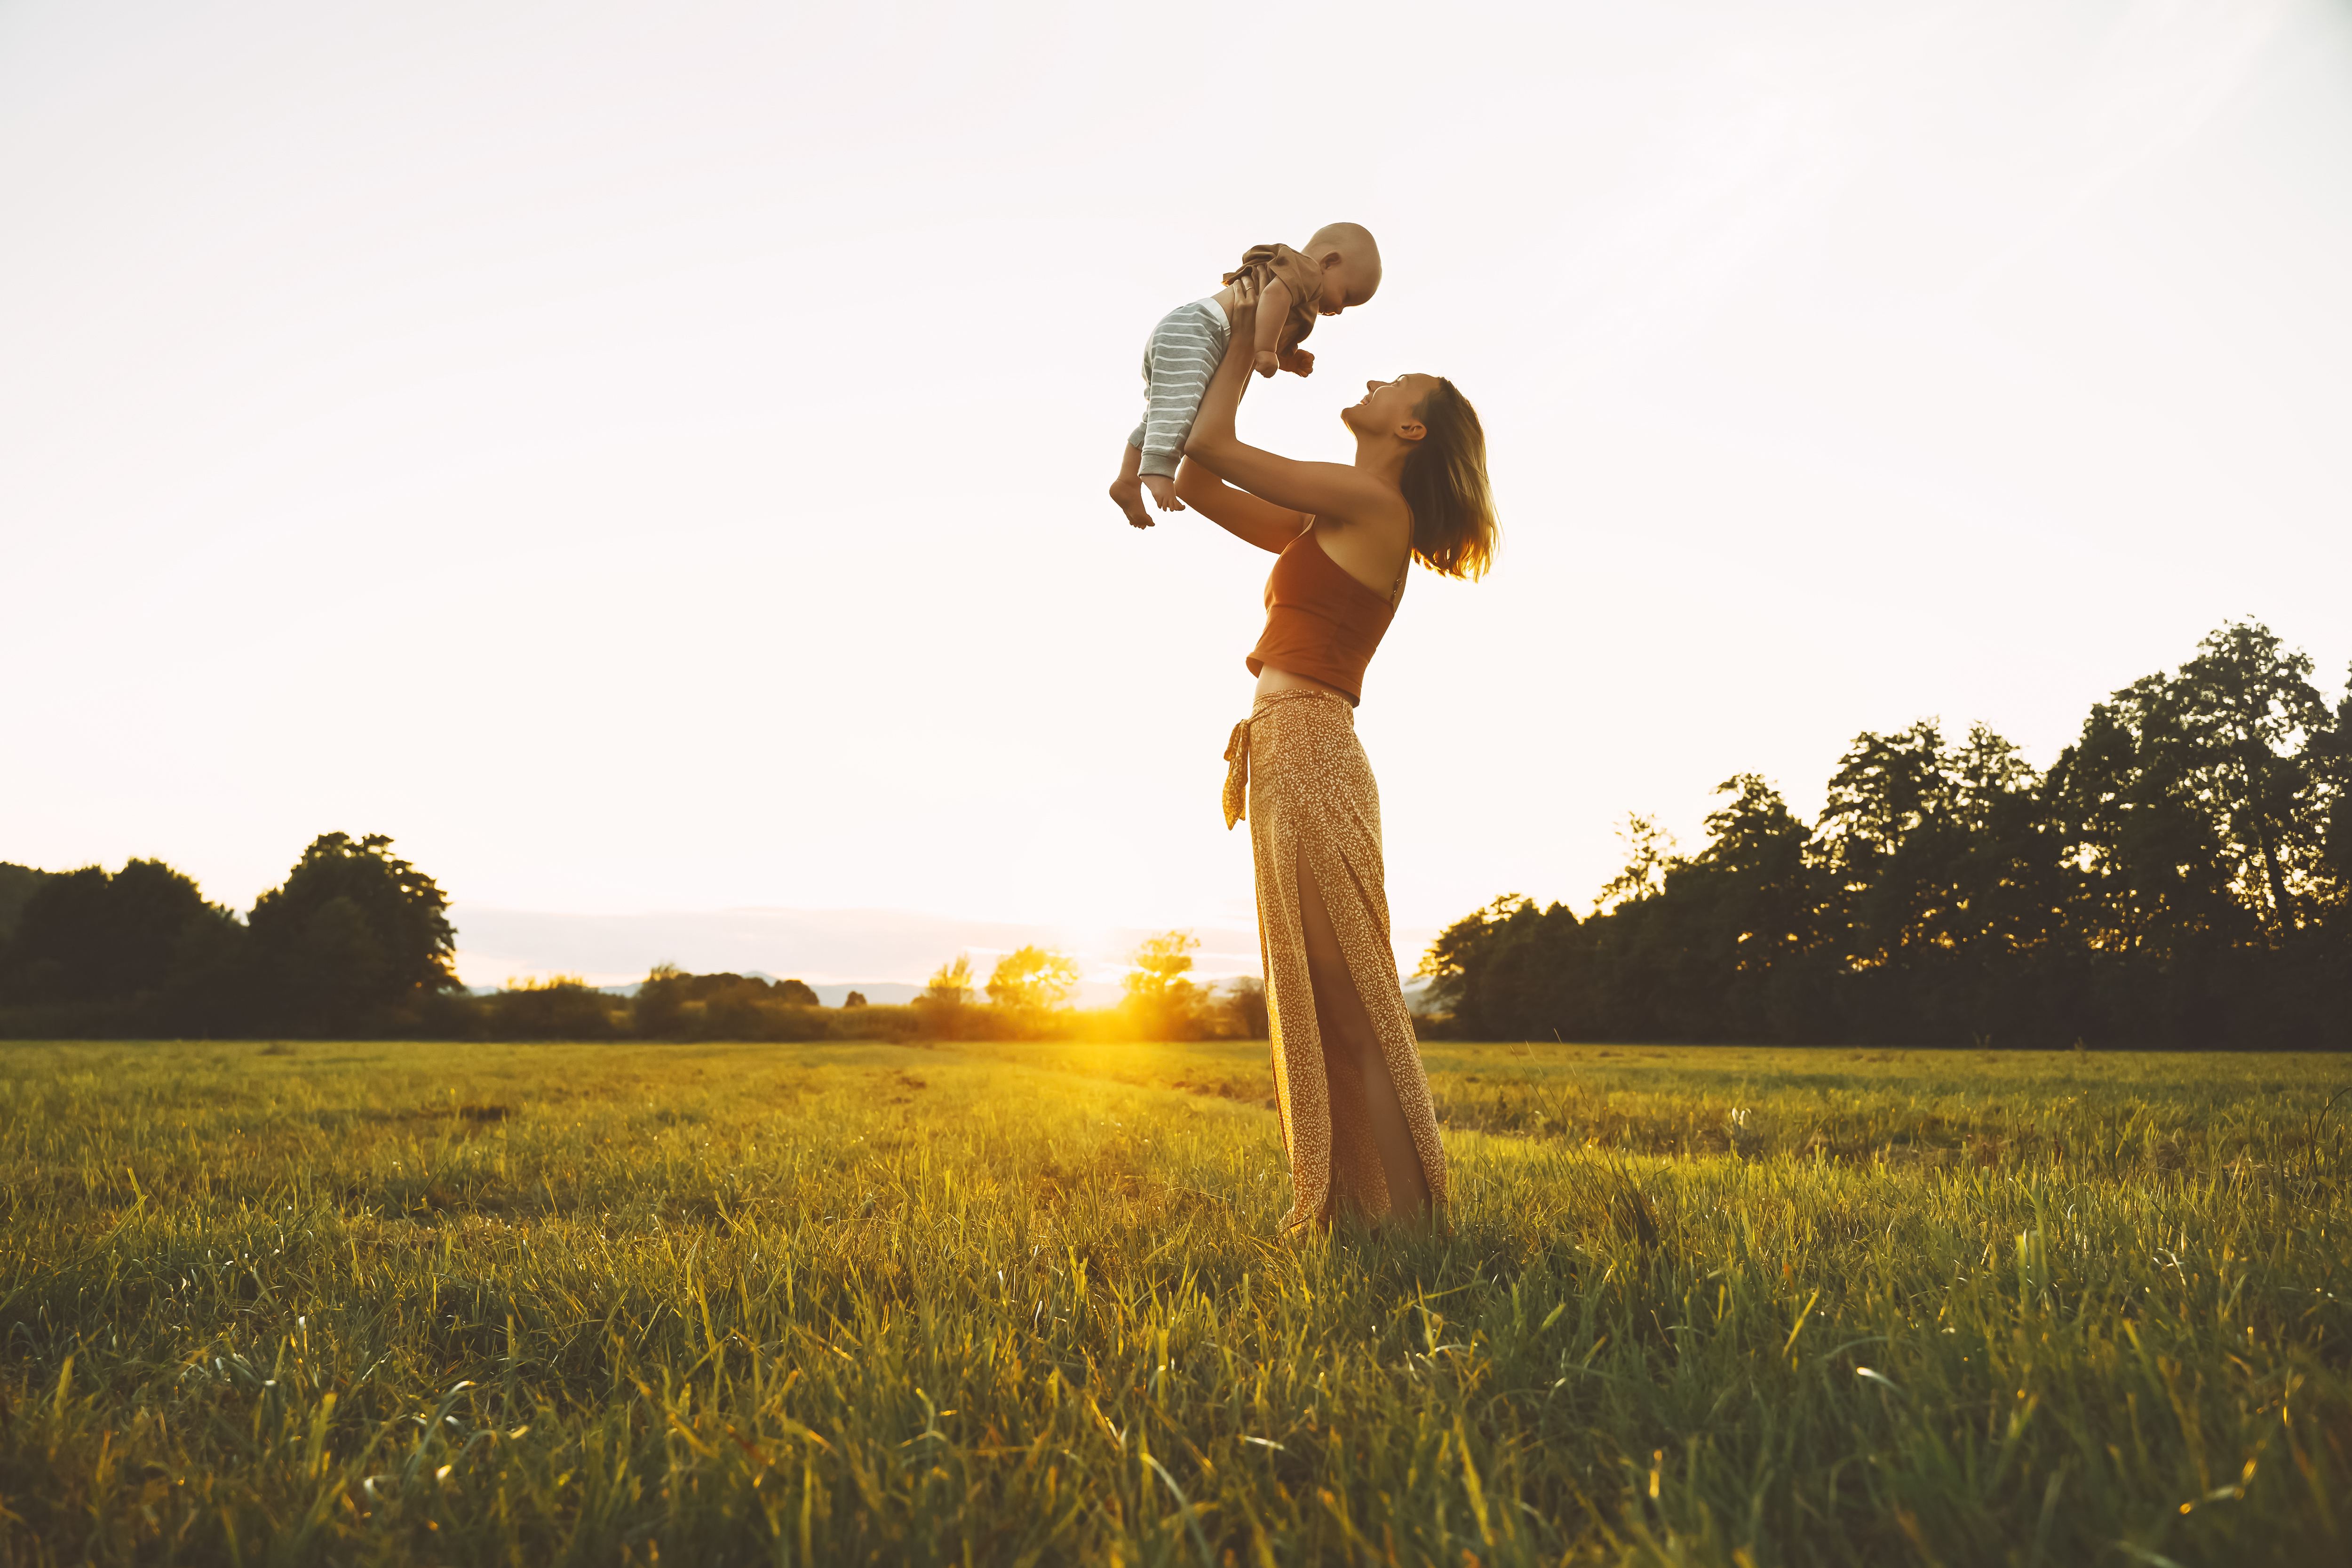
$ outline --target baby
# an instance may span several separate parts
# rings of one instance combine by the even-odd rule
[[[1314,355],[1299,347],[1318,315],[1333,316],[1370,300],[1381,281],[1381,258],[1372,236],[1360,225],[1338,222],[1318,229],[1302,251],[1281,244],[1252,247],[1218,294],[1177,308],[1160,321],[1147,342],[1142,366],[1147,395],[1145,418],[1129,437],[1118,477],[1108,492],[1136,528],[1154,525],[1141,500],[1145,490],[1162,511],[1182,510],[1172,482],[1194,416],[1229,342],[1233,285],[1245,275],[1255,279],[1259,297],[1252,365],[1260,375],[1272,376],[1278,367],[1303,376],[1312,374]]]

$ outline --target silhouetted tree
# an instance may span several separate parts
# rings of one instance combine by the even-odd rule
[[[1194,1038],[1200,1028],[1201,987],[1188,977],[1199,942],[1189,931],[1169,931],[1147,939],[1133,953],[1130,971],[1124,979],[1122,1008],[1133,1026],[1146,1038],[1181,1039]]]
[[[334,1032],[394,1024],[417,993],[460,988],[453,969],[455,931],[446,918],[446,898],[432,879],[390,853],[391,837],[375,834],[355,841],[341,832],[315,838],[280,888],[262,894],[249,918],[259,960],[278,1007],[292,1026]]]
[[[1717,793],[1733,797],[1705,818],[1709,842],[1698,854],[1670,868],[1654,920],[1676,927],[1678,1011],[1713,1006],[1727,1029],[1764,1038],[1815,1025],[1824,970],[1836,956],[1825,951],[1820,916],[1825,880],[1810,858],[1813,833],[1790,812],[1781,795],[1761,777],[1748,773],[1723,782]]]
[[[1907,1039],[1927,1034],[2007,1036],[2012,1019],[1996,996],[2021,953],[2042,942],[2056,921],[2055,838],[2042,831],[2039,776],[2011,743],[1979,724],[1958,745],[1945,743],[1939,723],[1929,719],[1895,735],[1862,734],[1849,750],[1831,782],[1815,851],[1829,880],[1824,916],[1847,973],[1834,984],[1847,1034]]]
[[[1067,1005],[1081,976],[1077,962],[1063,953],[1026,944],[1001,957],[994,966],[984,989],[991,1005],[1005,1013],[1007,1023],[1018,1033],[1038,1028],[1049,1015]]]
[[[1675,860],[1675,837],[1659,826],[1654,816],[1630,812],[1617,832],[1627,849],[1626,866],[1600,890],[1594,910],[1598,912],[1653,896],[1663,890],[1665,875]]]
[[[35,889],[51,874],[35,868],[0,861],[0,952],[5,952],[5,944],[13,934],[24,907]]]
[[[1522,894],[1506,894],[1443,930],[1419,969],[1430,981],[1429,1002],[1451,1016],[1459,1031],[1476,1038],[1520,1038],[1550,1031],[1557,1021],[1572,1017],[1560,993],[1585,980],[1578,918],[1561,903],[1541,910]]]
[[[123,1000],[153,993],[163,984],[181,934],[209,910],[194,881],[160,861],[132,859],[117,874],[94,866],[45,878],[29,892],[7,946],[8,990],[23,1000],[76,1003]]]
[[[268,1001],[257,969],[252,935],[246,923],[226,909],[208,905],[204,912],[183,930],[175,941],[156,1004],[156,1021],[161,1029],[176,1036],[220,1037],[248,1033],[263,1021]]]
[[[1857,738],[1840,760],[1819,825],[1809,831],[1761,778],[1741,774],[1720,787],[1734,800],[1707,817],[1708,844],[1695,856],[1676,856],[1647,818],[1627,819],[1627,868],[1606,886],[1591,920],[1509,895],[1444,929],[1423,965],[1453,1033],[1499,1038],[1582,1037],[2063,1043],[2080,1037],[2149,1046],[2352,1044],[2352,684],[2332,714],[2310,681],[2310,662],[2251,621],[2217,630],[2178,671],[2138,679],[2101,702],[2045,777],[1983,725],[1950,743],[1936,720]]]
[[[2186,753],[2181,762],[2188,784],[2212,821],[2234,870],[2233,886],[2242,902],[2272,931],[2290,930],[2300,923],[2299,910],[2321,870],[2326,778],[2312,742],[2333,728],[2325,700],[2310,682],[2313,662],[2257,622],[2231,623],[2205,638],[2171,686]]]
[[[1224,989],[1224,1007],[1234,1034],[1242,1039],[1263,1040],[1270,1037],[1270,1021],[1264,982],[1256,975],[1240,975],[1229,981]]]
[[[2322,862],[2327,885],[2324,902],[2339,910],[2352,900],[2352,673],[2347,673],[2346,694],[2338,704],[2329,731],[2314,734],[2306,749],[2315,773],[2322,782]]]
[[[961,954],[934,972],[923,992],[915,997],[912,1004],[927,1035],[942,1039],[959,1039],[968,1031],[970,1008],[975,987],[969,954]]]
[[[639,1037],[653,1039],[673,1037],[681,1023],[686,994],[682,982],[688,978],[674,963],[665,963],[654,964],[632,998],[631,1017],[632,1028]]]

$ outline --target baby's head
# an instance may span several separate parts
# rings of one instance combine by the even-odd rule
[[[1319,312],[1335,316],[1347,308],[1363,305],[1372,298],[1381,282],[1381,266],[1378,247],[1369,230],[1354,223],[1333,223],[1318,230],[1304,248],[1304,254],[1322,268],[1323,286]]]

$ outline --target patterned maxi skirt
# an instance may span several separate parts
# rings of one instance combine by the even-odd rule
[[[1282,1228],[1325,1223],[1341,1212],[1376,1219],[1391,1212],[1386,1180],[1369,1122],[1360,1065],[1350,1053],[1322,1050],[1303,931],[1299,873],[1305,868],[1319,891],[1416,1147],[1433,1205],[1446,1197],[1445,1163],[1425,1074],[1396,971],[1386,899],[1377,786],[1346,700],[1334,693],[1291,689],[1262,697],[1229,743],[1224,806],[1228,826],[1245,813],[1251,826],[1276,1102],[1293,1182],[1294,1202]]]

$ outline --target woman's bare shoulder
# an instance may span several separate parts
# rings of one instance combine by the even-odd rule
[[[1399,497],[1392,515],[1382,509],[1369,517],[1360,515],[1350,520],[1319,515],[1309,522],[1318,542],[1330,560],[1364,586],[1390,597],[1412,548],[1411,513]]]

